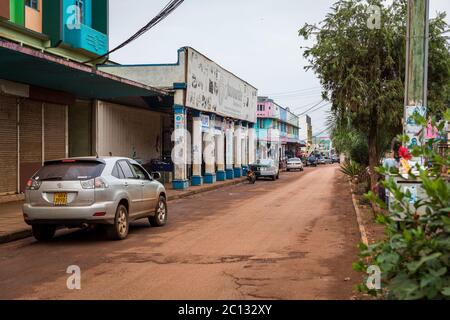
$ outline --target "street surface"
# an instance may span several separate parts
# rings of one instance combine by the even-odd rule
[[[30,238],[0,246],[0,299],[349,299],[354,295],[352,289],[361,276],[352,271],[351,263],[357,259],[356,245],[360,240],[348,183],[340,173],[336,164],[314,168],[305,168],[305,172],[283,173],[279,181],[259,181],[254,185],[244,184],[233,186],[175,201],[169,202],[169,224],[162,228],[151,228],[146,220],[133,223],[127,240],[119,242],[108,242],[100,231],[59,231],[53,243],[39,243]],[[81,269],[81,290],[68,290],[66,268],[71,265],[78,265]]]

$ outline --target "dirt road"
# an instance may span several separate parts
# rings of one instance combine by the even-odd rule
[[[359,235],[348,185],[334,165],[306,169],[304,173],[284,173],[279,181],[259,181],[254,185],[243,184],[218,190],[169,203],[169,224],[162,228],[150,228],[147,221],[133,223],[127,241],[108,242],[100,231],[65,232],[60,230],[56,239],[50,244],[37,243],[31,238],[0,246],[0,299],[235,299],[348,299],[353,295],[352,288],[360,276],[351,270],[351,263],[356,260]],[[66,268],[71,265],[78,265],[81,269],[81,290],[68,290]]]

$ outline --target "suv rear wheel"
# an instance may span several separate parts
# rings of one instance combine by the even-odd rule
[[[33,225],[32,228],[33,235],[38,241],[47,242],[51,240],[54,236],[56,231],[56,226],[50,225]]]
[[[164,226],[167,222],[167,206],[165,197],[161,196],[160,196],[156,207],[154,216],[150,216],[149,219],[151,226],[155,227],[159,227]]]
[[[128,212],[127,208],[124,205],[120,204],[117,209],[114,221],[114,225],[110,226],[108,226],[108,238],[112,239],[113,240],[122,240],[126,238],[128,234],[129,229]]]

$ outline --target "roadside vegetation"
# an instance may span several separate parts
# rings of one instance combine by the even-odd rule
[[[376,290],[365,283],[359,285],[357,290],[383,298],[407,300],[418,299],[450,299],[450,187],[449,178],[447,173],[450,167],[450,156],[448,148],[441,149],[442,141],[438,138],[428,140],[425,145],[415,147],[411,154],[416,157],[422,157],[433,164],[425,168],[415,167],[418,173],[414,174],[410,172],[408,177],[412,180],[420,180],[426,195],[423,199],[413,197],[411,191],[402,189],[392,178],[383,182],[384,187],[392,196],[389,215],[378,214],[377,221],[385,226],[386,239],[368,246],[360,245],[360,260],[352,266],[355,270],[366,273],[370,266],[379,266],[381,273],[381,290]],[[367,196],[372,202],[376,202],[381,208],[387,209],[383,200],[370,191]],[[444,129],[444,122],[434,123],[435,127],[439,129],[441,137],[448,133]],[[444,120],[450,122],[450,109],[447,109]],[[423,125],[427,124],[426,119],[418,117],[417,121]],[[384,168],[378,168],[379,174],[388,174]],[[407,141],[407,136],[402,138]]]
[[[421,179],[426,198],[415,200],[410,191],[402,190],[393,180],[379,181],[386,173],[379,165],[386,151],[392,150],[397,137],[397,144],[405,143],[405,137],[401,136],[403,127],[406,27],[406,1],[384,1],[340,0],[335,3],[324,20],[317,24],[307,24],[300,29],[299,35],[306,40],[313,40],[313,45],[305,49],[304,56],[310,63],[307,69],[314,71],[319,78],[323,88],[323,99],[330,101],[332,105],[328,125],[335,148],[347,157],[340,170],[350,178],[357,193],[362,194],[367,193],[366,199],[371,203],[374,210],[374,219],[385,226],[384,240],[366,246],[361,244],[361,259],[352,266],[365,275],[374,265],[380,269],[382,277],[381,290],[370,289],[365,282],[358,286],[359,291],[372,294],[376,297],[390,299],[450,299],[450,185],[448,179],[449,158],[448,149],[440,148],[441,139],[430,139],[421,147],[415,147],[412,156],[425,158],[429,167],[417,168],[417,177],[410,174],[409,179]],[[430,23],[427,119],[416,117],[424,127],[431,119],[444,137],[444,122],[450,120],[450,49],[445,33],[450,27],[445,21],[446,13],[438,13]],[[381,7],[381,27],[372,29],[367,26],[369,4]],[[382,186],[391,196],[393,202],[389,209],[373,190]]]
[[[329,127],[332,139],[337,151],[345,154],[347,158],[369,168],[370,184],[373,188],[377,182],[378,175],[375,169],[386,151],[390,149],[393,138],[402,133],[402,121],[404,106],[404,89],[406,49],[406,1],[386,1],[340,0],[333,5],[324,20],[316,24],[306,24],[298,32],[303,39],[313,41],[313,45],[304,49],[304,57],[310,62],[306,69],[314,71],[320,80],[323,88],[323,99],[330,101],[332,105],[329,121]],[[429,89],[427,111],[431,115],[441,118],[450,102],[450,53],[447,36],[443,33],[450,28],[445,21],[446,13],[439,13],[430,23],[429,64],[428,85]],[[372,29],[368,27],[369,5],[378,5],[381,9],[381,27]]]

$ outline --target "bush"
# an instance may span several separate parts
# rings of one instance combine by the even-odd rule
[[[341,166],[340,171],[346,175],[350,178],[353,179],[361,177],[361,176],[365,170],[365,167],[364,167],[357,162],[352,160],[346,160]]]
[[[384,186],[395,197],[395,202],[392,206],[388,216],[379,215],[377,221],[385,225],[386,237],[384,241],[368,246],[360,245],[360,260],[353,264],[354,269],[361,272],[367,272],[370,265],[379,267],[381,271],[382,290],[376,291],[370,288],[364,283],[358,286],[357,290],[390,299],[408,300],[415,299],[450,299],[450,186],[448,178],[442,176],[442,168],[449,168],[450,162],[448,149],[439,154],[436,147],[440,141],[431,138],[424,146],[413,148],[413,156],[422,156],[432,162],[433,166],[425,169],[417,166],[418,175],[409,174],[409,179],[421,179],[427,199],[417,199],[411,207],[411,192],[402,190],[393,180],[385,181]],[[384,203],[371,192],[366,196],[383,207]],[[426,125],[425,119],[416,116],[418,123]],[[450,122],[450,110],[446,110],[445,119]],[[443,136],[443,124],[436,126]],[[380,168],[379,173],[385,174],[384,170]]]

